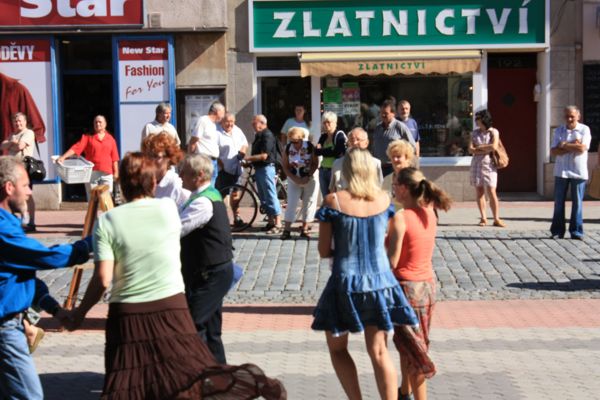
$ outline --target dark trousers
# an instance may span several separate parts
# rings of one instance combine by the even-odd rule
[[[231,261],[212,267],[205,271],[199,272],[194,276],[186,279],[186,296],[191,315],[199,335],[203,339],[214,356],[219,363],[225,364],[226,360],[224,348],[221,338],[222,332],[222,313],[223,299],[232,285],[233,277],[233,263]]]

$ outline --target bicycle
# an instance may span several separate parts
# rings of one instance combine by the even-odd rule
[[[250,164],[242,175],[242,183],[233,184],[225,187],[220,190],[221,195],[226,206],[229,220],[232,232],[240,232],[249,228],[255,220],[259,212],[262,214],[266,214],[264,207],[260,203],[256,184],[255,171],[254,167]],[[284,209],[287,202],[287,189],[284,183],[281,179],[278,172],[275,176],[277,195]],[[240,208],[250,211],[240,216]]]

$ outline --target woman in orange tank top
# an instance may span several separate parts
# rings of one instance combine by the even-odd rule
[[[394,272],[420,321],[420,328],[416,331],[409,331],[404,327],[395,328],[394,342],[400,354],[400,362],[402,374],[402,382],[398,394],[399,399],[412,399],[421,400],[427,398],[426,379],[435,375],[435,367],[428,356],[430,323],[435,302],[435,281],[432,263],[432,258],[435,242],[437,220],[435,209],[447,211],[450,207],[451,199],[444,191],[425,178],[421,172],[414,168],[406,168],[399,171],[392,185],[396,200],[404,205],[404,212],[395,213],[394,229],[388,235],[388,252]]]

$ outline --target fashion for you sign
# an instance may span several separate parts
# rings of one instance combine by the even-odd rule
[[[445,0],[418,0],[322,1],[318,0],[292,1],[250,0],[250,34],[252,51],[370,50],[374,47],[391,49],[440,48],[547,48],[548,38],[547,16],[548,9],[547,0],[468,0],[457,3]]]

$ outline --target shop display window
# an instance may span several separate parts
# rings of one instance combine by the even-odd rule
[[[473,86],[472,73],[462,75],[440,76],[382,77],[327,77],[322,79],[322,91],[321,95],[322,111],[333,111],[340,117],[338,125],[346,131],[361,125],[371,136],[380,119],[379,104],[392,96],[396,101],[408,100],[411,105],[411,117],[415,119],[419,128],[421,157],[435,157],[468,156],[467,150],[473,126],[472,117],[472,94]]]

